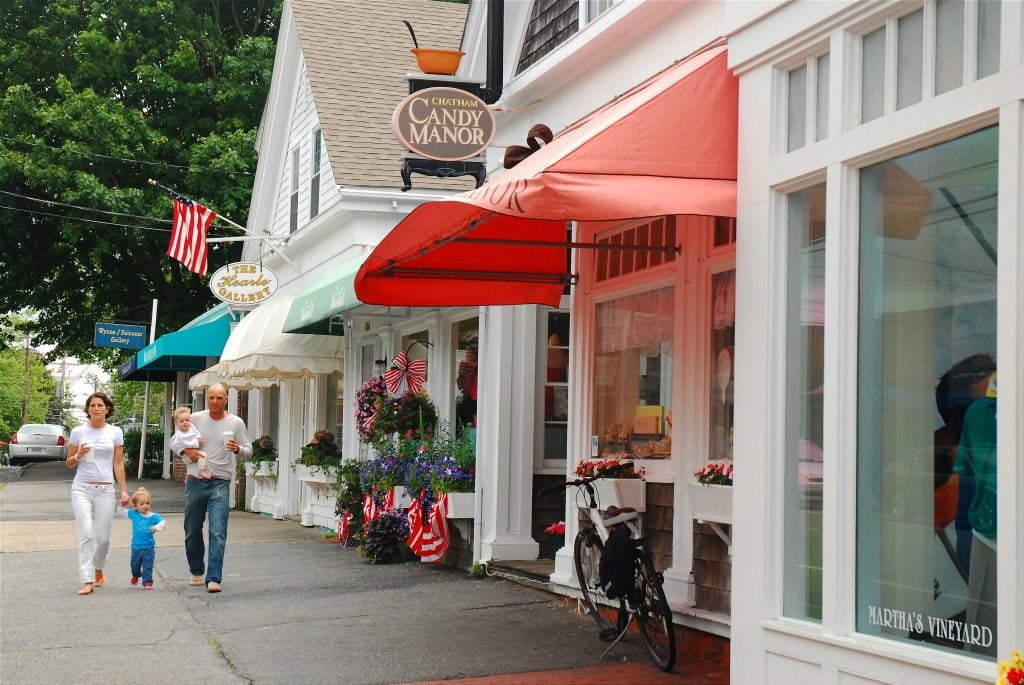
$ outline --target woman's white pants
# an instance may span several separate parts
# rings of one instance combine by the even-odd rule
[[[91,583],[95,581],[95,569],[103,569],[110,545],[112,521],[115,509],[115,489],[113,484],[96,484],[73,482],[71,493],[71,500],[76,523],[80,582]]]

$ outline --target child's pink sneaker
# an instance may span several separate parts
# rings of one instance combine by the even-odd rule
[[[131,585],[135,586],[137,585],[139,581],[139,577],[132,576],[130,581]]]
[[[145,590],[152,590],[153,588],[153,583],[151,582],[146,582],[143,586]]]

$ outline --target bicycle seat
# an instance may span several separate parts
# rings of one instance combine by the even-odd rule
[[[629,520],[639,518],[639,514],[635,508],[631,507],[619,507],[612,505],[602,514],[604,523],[609,526]]]

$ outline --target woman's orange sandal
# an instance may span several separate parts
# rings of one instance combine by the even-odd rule
[[[90,582],[86,582],[83,586],[77,593],[79,595],[87,595],[92,593],[94,589],[94,584]]]

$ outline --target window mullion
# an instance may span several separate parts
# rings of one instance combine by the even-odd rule
[[[886,20],[884,74],[884,85],[883,116],[891,114],[897,110],[898,74],[898,19],[891,17]]]
[[[978,62],[978,42],[979,24],[978,20],[979,6],[978,0],[966,0],[964,8],[964,32],[963,85],[969,84],[977,80]]]
[[[923,50],[922,67],[922,102],[934,97],[936,90],[935,86],[937,53],[936,38],[936,19],[937,13],[935,0],[930,0],[923,6],[923,25],[922,46]]]
[[[817,69],[818,61],[816,57],[807,58],[806,65],[805,104],[805,137],[804,146],[809,146],[817,140],[817,77]]]

